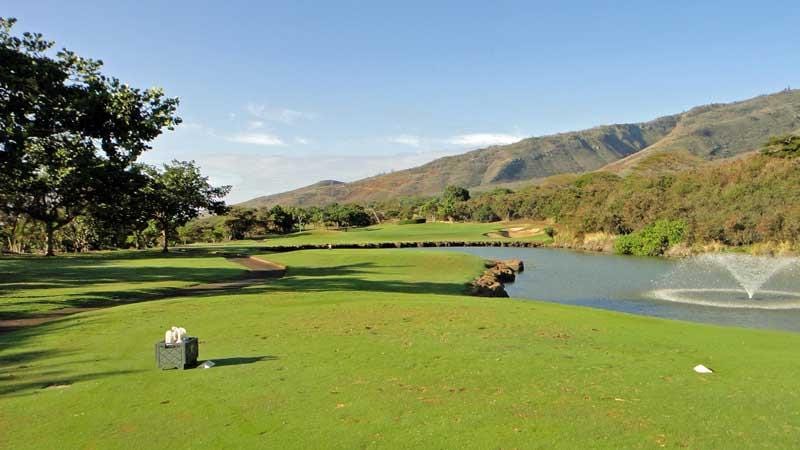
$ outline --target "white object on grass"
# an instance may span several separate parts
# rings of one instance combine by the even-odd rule
[[[713,373],[713,370],[701,364],[694,367],[693,370],[698,373],[704,374],[708,374]]]
[[[200,366],[204,369],[208,369],[214,366],[215,364],[214,362],[209,360],[210,361],[206,361]]]

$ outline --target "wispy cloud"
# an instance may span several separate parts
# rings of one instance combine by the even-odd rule
[[[406,145],[414,147],[419,147],[421,142],[420,137],[411,135],[399,135],[388,138],[388,141],[391,143]]]
[[[241,133],[233,136],[228,139],[232,142],[264,146],[280,146],[285,145],[284,141],[280,137],[267,133]]]
[[[294,142],[301,145],[305,145],[310,143],[310,141],[308,138],[300,137],[296,137],[294,140]]]
[[[250,115],[259,119],[291,125],[301,120],[308,120],[313,119],[317,116],[313,113],[303,112],[286,108],[271,108],[265,105],[251,103],[247,105],[245,109]]]
[[[513,143],[524,139],[524,137],[520,136],[506,134],[492,133],[475,133],[473,134],[464,134],[451,137],[446,142],[451,144],[470,147],[476,147],[496,145],[504,145]]]

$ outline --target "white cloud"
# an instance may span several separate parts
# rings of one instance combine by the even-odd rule
[[[282,139],[274,135],[266,133],[242,133],[234,136],[228,139],[233,142],[265,146],[280,146],[285,145]]]
[[[252,129],[259,129],[264,127],[264,122],[259,120],[255,120],[253,121],[249,121],[247,124],[247,128]]]
[[[297,137],[294,139],[295,143],[302,145],[305,145],[310,143],[310,140],[306,138],[302,137]]]
[[[421,140],[418,136],[408,135],[401,135],[397,136],[391,137],[387,140],[391,143],[406,145],[414,147],[419,147]]]
[[[488,133],[475,133],[473,134],[464,134],[451,137],[447,141],[448,143],[456,145],[472,147],[478,147],[496,145],[504,145],[513,143],[523,139],[525,137],[506,134]]]
[[[291,125],[300,120],[307,120],[314,119],[316,116],[312,113],[303,112],[285,108],[270,108],[265,105],[255,104],[251,103],[246,106],[246,111],[251,115],[259,119],[275,122],[280,122],[289,125]]]

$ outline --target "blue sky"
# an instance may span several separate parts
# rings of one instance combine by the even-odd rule
[[[551,2],[375,2],[128,1],[13,1],[5,2],[0,15],[18,17],[17,31],[39,31],[62,46],[105,62],[105,71],[137,87],[160,86],[181,99],[180,114],[186,122],[177,131],[158,139],[145,160],[155,163],[174,159],[196,159],[215,182],[235,185],[229,200],[235,202],[328,179],[351,180],[420,164],[441,156],[530,136],[586,128],[600,124],[643,121],[706,103],[738,100],[800,84],[800,2]]]

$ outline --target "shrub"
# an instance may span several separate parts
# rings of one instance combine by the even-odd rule
[[[615,251],[620,254],[626,254],[640,256],[657,256],[661,255],[672,246],[682,241],[686,232],[686,223],[681,220],[670,221],[668,220],[660,220],[636,232],[626,235],[620,236],[615,243]]]
[[[762,149],[762,153],[768,156],[787,158],[794,158],[800,156],[800,136],[796,135],[783,135],[770,138],[769,140]]]
[[[472,213],[472,220],[480,222],[494,222],[500,220],[500,219],[494,212],[489,205],[484,204],[474,209]]]
[[[401,220],[397,223],[400,225],[419,224],[426,223],[426,218],[414,218],[412,219]]]
[[[544,228],[544,232],[548,237],[553,238],[556,234],[556,230],[552,227],[549,226]]]

